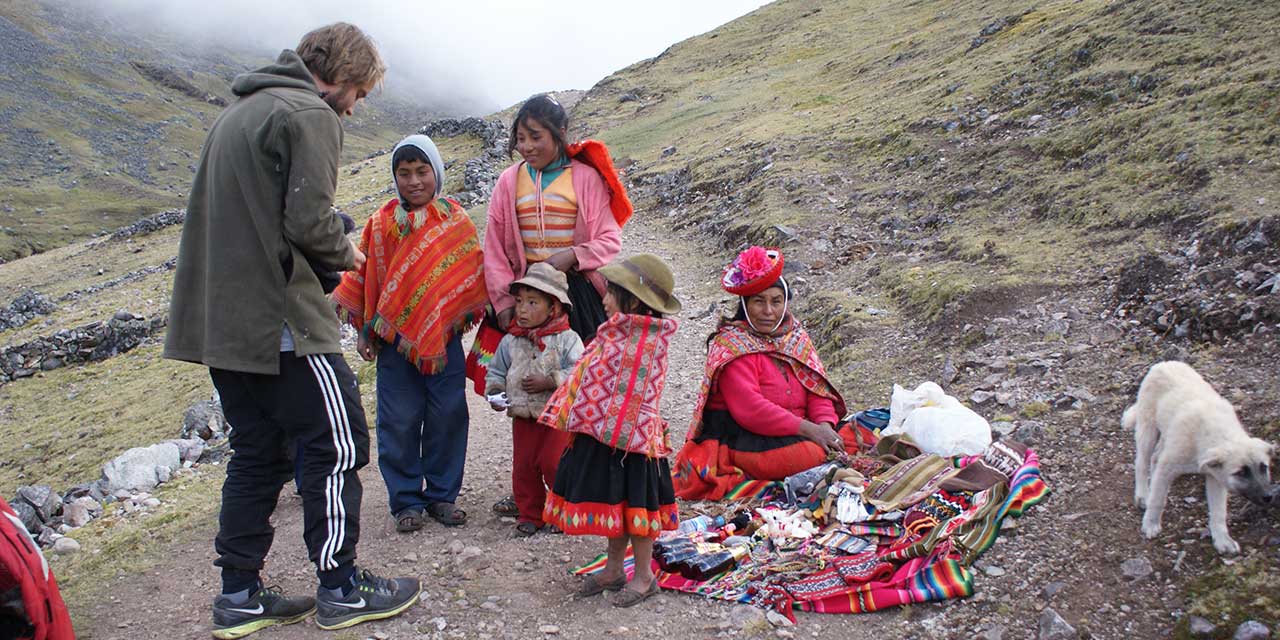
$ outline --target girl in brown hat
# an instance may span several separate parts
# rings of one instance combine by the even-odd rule
[[[678,514],[667,456],[670,452],[667,424],[658,411],[666,375],[668,348],[678,323],[665,316],[679,312],[681,305],[673,294],[674,278],[668,266],[655,255],[641,254],[599,270],[609,282],[603,305],[609,315],[568,380],[553,395],[539,422],[573,434],[573,440],[560,462],[553,489],[547,500],[544,518],[570,534],[608,537],[608,561],[603,571],[585,579],[577,597],[587,597],[606,591],[620,591],[612,603],[624,608],[639,603],[659,590],[651,566],[653,542],[661,531],[677,528]],[[629,543],[636,559],[633,579],[627,583],[623,562]]]

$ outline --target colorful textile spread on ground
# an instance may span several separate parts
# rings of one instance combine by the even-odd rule
[[[774,609],[794,620],[794,609],[823,613],[862,613],[903,605],[967,597],[974,593],[974,575],[969,568],[994,543],[1005,516],[1021,516],[1026,509],[1047,497],[1050,489],[1042,479],[1036,453],[1018,442],[996,442],[980,456],[945,458],[920,454],[900,461],[866,480],[862,493],[870,516],[860,521],[840,522],[832,512],[802,510],[804,505],[822,504],[826,494],[788,505],[778,501],[778,483],[742,483],[728,495],[764,503],[754,513],[800,511],[822,530],[810,539],[768,537],[768,530],[757,531],[750,539],[751,553],[732,569],[701,583],[654,567],[660,588]],[[839,478],[853,478],[856,474],[832,472],[814,493],[844,491]],[[582,576],[604,569],[604,555],[573,572]],[[912,448],[910,441],[888,443],[898,455]],[[634,562],[628,550],[626,570],[630,576]]]

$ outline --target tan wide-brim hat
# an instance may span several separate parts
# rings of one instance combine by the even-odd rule
[[[550,295],[566,306],[571,306],[568,294],[567,278],[565,274],[545,262],[539,262],[528,266],[524,277],[513,282],[509,288],[510,293],[515,294],[517,286],[526,286]]]
[[[683,308],[680,302],[674,295],[674,277],[671,270],[662,259],[655,255],[646,253],[633,256],[619,262],[615,262],[598,269],[606,279],[628,291],[650,307],[664,314],[676,314]]]

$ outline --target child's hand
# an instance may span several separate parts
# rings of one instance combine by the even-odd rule
[[[544,374],[531,374],[524,377],[521,381],[521,386],[522,390],[528,393],[534,393],[556,389],[555,384],[551,377]]]

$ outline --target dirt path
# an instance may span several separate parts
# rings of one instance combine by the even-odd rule
[[[632,610],[613,609],[603,597],[572,601],[576,580],[566,572],[603,551],[602,539],[540,534],[528,539],[513,538],[510,524],[492,516],[488,507],[509,490],[510,446],[509,423],[470,393],[471,425],[465,481],[459,503],[472,517],[467,527],[449,530],[433,522],[416,534],[397,534],[387,513],[385,489],[374,461],[365,470],[360,563],[383,574],[419,576],[425,586],[421,604],[400,617],[329,634],[310,622],[255,634],[262,639],[621,637],[718,637],[741,636],[880,638],[941,637],[1036,638],[1039,612],[1048,604],[1096,638],[1165,637],[1183,607],[1179,589],[1186,576],[1219,562],[1196,533],[1203,523],[1202,505],[1184,504],[1182,497],[1199,492],[1188,481],[1177,485],[1165,529],[1175,533],[1149,544],[1138,537],[1136,512],[1127,503],[1133,476],[1126,470],[1130,435],[1118,431],[1118,416],[1136,364],[1077,357],[1049,376],[1029,383],[1048,385],[1087,379],[1100,396],[1094,409],[1045,416],[1046,436],[1036,445],[1055,495],[1011,527],[978,563],[975,598],[856,616],[801,615],[798,628],[742,627],[743,608],[667,592]],[[75,614],[85,638],[158,639],[209,637],[209,604],[219,585],[211,542],[215,524],[209,521],[192,532],[188,540],[163,551],[166,558],[153,571],[125,579],[111,589],[113,600]],[[636,220],[623,238],[628,252],[652,251],[670,260],[676,270],[679,297],[685,302],[663,405],[674,431],[673,442],[682,440],[701,375],[705,338],[716,320],[707,308],[729,300],[716,286],[726,252],[679,238],[659,222]],[[268,581],[294,593],[311,593],[316,583],[301,540],[301,501],[286,490],[275,516],[278,537],[267,563]],[[1139,585],[1122,577],[1119,565],[1125,558],[1146,554],[1156,572]],[[1256,519],[1247,524],[1233,523],[1242,542],[1280,535],[1275,524]],[[447,549],[456,541],[485,550],[484,559],[464,568]],[[904,329],[888,329],[875,338],[889,347],[917,340]],[[891,380],[867,381],[856,395],[866,396],[883,387],[885,404]]]

